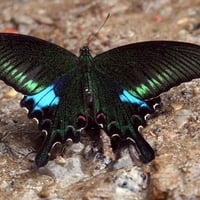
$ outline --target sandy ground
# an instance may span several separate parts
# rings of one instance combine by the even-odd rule
[[[123,149],[120,159],[111,167],[105,167],[96,168],[98,162],[87,157],[88,145],[84,143],[73,145],[67,149],[63,157],[50,162],[43,168],[39,169],[33,168],[33,160],[38,146],[36,140],[39,133],[36,123],[26,118],[26,112],[20,108],[18,103],[23,96],[16,94],[2,82],[1,84],[0,107],[0,199],[14,199],[18,200],[39,199],[52,199],[56,200],[67,199],[97,200],[104,199],[172,199],[176,200],[189,199],[193,200],[200,199],[200,121],[199,117],[200,109],[199,103],[200,91],[200,85],[199,80],[195,80],[172,89],[166,93],[161,95],[163,104],[159,113],[155,118],[148,120],[148,125],[143,131],[144,135],[156,151],[156,159],[147,165],[139,165],[130,158],[127,149]],[[21,0],[6,1],[0,0],[0,31],[16,31],[20,33],[32,35],[54,42],[77,54],[80,48],[86,43],[90,34],[96,32],[103,23],[110,12],[111,16],[94,40],[89,44],[94,55],[118,46],[138,41],[163,39],[187,41],[200,44],[200,0],[189,1],[185,0],[174,1],[170,0],[161,0],[129,1],[123,0],[95,1],[78,0],[74,1],[54,0],[50,1],[38,0],[33,1]]]

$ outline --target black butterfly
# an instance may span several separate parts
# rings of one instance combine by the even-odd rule
[[[17,34],[0,33],[0,79],[26,96],[21,100],[21,106],[25,107],[29,110],[28,117],[38,119],[38,128],[46,133],[45,141],[37,155],[35,161],[38,167],[44,166],[48,162],[50,149],[57,142],[65,143],[69,138],[74,142],[80,141],[80,132],[84,129],[96,129],[98,133],[102,128],[112,139],[115,135],[119,135],[121,139],[128,139],[134,142],[139,150],[144,162],[150,162],[154,157],[154,151],[138,131],[139,125],[146,126],[145,115],[155,113],[154,104],[160,99],[151,100],[161,93],[166,91],[172,87],[184,82],[200,77],[200,46],[194,44],[172,41],[152,41],[136,43],[118,47],[98,55],[93,58],[88,47],[81,48],[79,57],[68,51],[54,44],[34,37]]]

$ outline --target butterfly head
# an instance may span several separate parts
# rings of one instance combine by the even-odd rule
[[[80,50],[80,55],[90,55],[90,50],[88,46],[83,46]]]

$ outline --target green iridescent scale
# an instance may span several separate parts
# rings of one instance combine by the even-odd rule
[[[34,37],[17,34],[0,33],[0,79],[26,96],[21,100],[21,106],[25,107],[29,110],[28,117],[38,119],[38,124],[39,130],[46,132],[46,137],[44,142],[36,156],[35,162],[38,167],[44,166],[48,162],[50,153],[53,145],[58,142],[64,143],[68,140],[79,143],[82,130],[94,129],[98,135],[102,128],[109,136],[112,142],[116,136],[124,141],[128,140],[136,145],[140,158],[145,162],[149,162],[155,157],[153,149],[145,140],[138,130],[138,126],[146,126],[145,115],[155,113],[154,105],[159,102],[159,94],[181,83],[200,77],[200,46],[188,43],[172,41],[152,41],[136,43],[118,47],[98,55],[93,58],[88,47],[83,47],[80,51],[80,56],[78,57],[65,49],[46,41]]]

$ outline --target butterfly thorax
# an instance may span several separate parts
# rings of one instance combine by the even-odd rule
[[[93,58],[90,53],[90,49],[86,46],[85,46],[80,49],[79,66],[80,72],[83,78],[83,91],[85,104],[87,112],[89,116],[93,117],[95,113],[94,114],[93,96],[93,90],[92,73],[92,69],[94,69]]]
[[[80,50],[79,65],[79,66],[82,73],[89,72],[90,72],[90,71],[92,67],[93,58],[90,53],[90,49],[86,46],[82,47]]]

